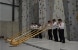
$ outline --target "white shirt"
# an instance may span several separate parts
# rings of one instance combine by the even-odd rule
[[[58,23],[58,28],[63,29],[64,29],[64,23],[62,21],[59,25]]]
[[[42,26],[39,26],[39,30],[42,30]]]
[[[34,25],[32,25],[31,24],[30,29],[34,29]]]
[[[48,24],[48,29],[52,29],[52,25],[50,24]]]
[[[58,27],[57,22],[54,22],[52,26],[52,29],[56,29]]]
[[[33,29],[38,29],[38,25],[33,25]]]

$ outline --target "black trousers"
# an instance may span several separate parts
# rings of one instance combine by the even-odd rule
[[[38,35],[41,40],[42,38],[42,34],[41,33]]]
[[[52,40],[52,29],[49,29],[48,32],[49,40]]]
[[[42,33],[40,33],[39,36],[40,39],[42,39]],[[43,30],[38,31],[41,32]]]
[[[38,29],[34,29],[32,30],[31,31],[33,35],[34,35],[34,34],[37,30]],[[36,37],[32,37],[34,38],[38,38],[38,35],[34,36]]]
[[[36,35],[35,38],[38,38],[39,35]],[[35,29],[35,32],[39,30],[37,29]]]
[[[54,29],[53,30],[54,40],[57,41],[58,41],[57,29],[58,28]]]
[[[60,41],[61,42],[65,43],[64,31],[64,29],[58,29]]]
[[[37,35],[33,38],[38,38],[42,39],[42,34],[41,33]],[[30,32],[36,31],[34,33],[39,30],[35,29]],[[40,29],[39,33],[41,31]]]

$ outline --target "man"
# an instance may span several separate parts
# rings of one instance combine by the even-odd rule
[[[58,30],[59,34],[60,42],[65,43],[64,31],[64,22],[62,22],[62,19],[58,19],[58,25],[59,29]]]
[[[39,26],[35,23],[32,23],[30,27],[31,29],[31,33],[33,34],[37,31],[38,27]],[[38,38],[38,36],[35,36],[35,38]]]
[[[53,22],[52,27],[54,37],[54,41],[58,42],[58,38],[57,31],[57,23],[55,19],[53,19],[52,22]]]
[[[34,27],[33,29],[34,23],[31,23],[30,28],[32,33],[34,31]]]
[[[51,21],[48,21],[48,32],[49,40],[52,40],[52,25]]]
[[[41,40],[42,38],[42,33],[41,33],[38,35]],[[42,27],[39,23],[38,27],[39,25],[39,30],[42,31],[41,29]]]
[[[33,30],[34,23],[31,23],[30,29]]]
[[[38,30],[38,24],[36,23],[35,22],[33,27],[35,31],[34,33],[36,33]],[[38,38],[38,35],[36,35],[35,38]]]

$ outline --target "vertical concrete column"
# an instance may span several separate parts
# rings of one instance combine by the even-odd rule
[[[19,0],[19,18],[18,16],[19,22],[19,32],[22,32],[22,0]]]
[[[22,0],[22,32],[24,28],[25,30],[26,28],[26,23],[27,25],[26,20],[26,16],[27,18],[26,13],[27,9],[26,8],[26,0]]]
[[[39,22],[41,25],[45,25],[47,23],[46,16],[46,0],[39,0]],[[45,39],[47,32],[45,32],[42,34]]]
[[[52,20],[54,7],[54,0],[48,0],[48,5],[47,3],[49,14],[49,20]]]
[[[33,15],[33,19],[32,17],[33,21],[33,22],[38,23],[39,23],[39,1],[37,0],[33,0],[32,8],[33,10],[33,14],[32,12]]]
[[[39,23],[42,25],[47,23],[47,22],[46,16],[47,18],[46,14],[47,10],[46,7],[47,9],[46,4],[46,0],[39,0]]]
[[[1,35],[1,21],[0,23],[0,37]]]
[[[77,24],[78,22],[78,0],[76,0],[76,14]]]
[[[38,7],[35,7],[38,5],[38,1],[36,0],[37,1],[33,0],[22,0],[22,30],[25,29],[29,29],[30,26],[32,22],[36,22],[38,20],[36,20],[38,17]],[[37,12],[37,13],[36,14],[36,12]]]
[[[37,15],[35,14],[34,13],[34,8],[37,8],[35,7],[34,6],[34,0],[29,0],[29,13],[30,25],[32,22],[36,22],[34,20],[34,15]]]
[[[50,7],[48,6],[50,6],[49,2],[50,4],[49,0],[39,0],[39,23],[42,25],[46,25],[49,19],[50,20],[51,20],[50,11]],[[43,37],[47,38],[48,36],[47,32],[44,32],[43,35]]]
[[[54,0],[39,0],[39,23],[44,24],[46,24],[48,20],[52,20],[53,13],[54,5]]]
[[[24,29],[29,29],[29,0],[22,0],[22,31],[26,30]]]

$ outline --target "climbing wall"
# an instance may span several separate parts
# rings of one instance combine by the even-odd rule
[[[30,6],[33,13],[30,13],[34,16],[32,16],[32,20],[33,22],[38,24],[39,22],[39,4],[38,0],[30,0],[31,4],[31,6]],[[31,3],[31,1],[32,1],[32,2]]]
[[[53,8],[52,10],[53,7],[52,2],[53,4],[53,0],[39,0],[39,23],[44,24],[46,24],[48,20],[52,20],[52,12]]]
[[[56,0],[54,2],[54,6],[53,17],[54,19],[58,19],[61,18],[64,22],[65,18],[64,11],[63,4],[62,0]]]
[[[49,18],[48,19],[52,20],[54,7],[54,0],[49,0],[47,1],[48,5],[47,3],[48,8],[47,6],[48,10]]]
[[[78,22],[76,16],[77,15],[76,10],[77,7],[76,4],[77,3],[76,0],[68,0],[68,6],[69,12],[69,16],[70,28],[70,40],[77,40],[78,42]]]
[[[41,24],[46,23],[45,19],[46,21],[46,2],[45,4],[46,0],[39,0],[39,23]]]
[[[76,0],[76,19],[78,23],[78,0]]]
[[[42,26],[43,25],[47,24],[48,20],[52,20],[53,9],[53,5],[54,1],[52,0],[39,0],[39,22]],[[47,32],[47,31],[43,33],[43,37],[47,38],[48,37]]]
[[[32,22],[36,23],[45,24],[47,23],[47,21],[52,19],[52,9],[53,3],[52,5],[52,0],[22,0],[22,29],[25,28],[29,27],[29,26]],[[50,10],[51,10],[51,11],[50,12]]]
[[[57,19],[55,20],[59,19],[62,19],[65,24],[65,16],[64,11],[63,0],[54,0],[54,6],[53,15],[53,19]],[[67,39],[67,36],[66,25],[65,26],[65,36]]]
[[[38,11],[39,13],[38,9],[39,5],[38,7],[38,1],[36,0],[22,0],[22,30],[26,29],[30,29],[29,28],[32,22],[35,23],[36,23],[40,20],[39,19],[38,17],[39,17],[38,13],[39,15]]]
[[[29,8],[30,0],[22,0],[22,30],[27,29],[29,29],[29,25],[31,21],[30,18],[29,10],[30,6]]]
[[[76,0],[63,0],[65,10],[64,8],[65,12],[66,25],[68,34],[66,35],[68,35],[68,39],[71,40],[73,40],[78,41],[78,32],[77,34],[78,30],[77,32],[78,28],[78,17],[77,19],[78,15],[77,17],[78,11],[78,1]]]

